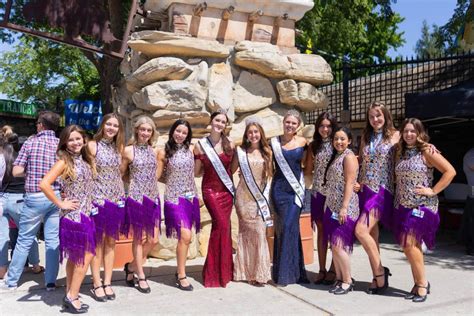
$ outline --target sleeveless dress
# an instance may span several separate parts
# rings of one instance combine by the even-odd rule
[[[178,149],[168,161],[166,168],[165,179],[166,187],[164,197],[164,211],[167,237],[176,237],[180,240],[181,227],[190,229],[194,226],[197,234],[200,228],[200,209],[194,177],[194,160],[193,153],[186,147],[178,145]]]
[[[93,217],[96,228],[96,242],[100,243],[104,235],[119,240],[119,233],[125,217],[124,191],[124,187],[120,172],[121,156],[113,142],[102,139],[97,143],[97,150],[95,159],[97,172],[97,176],[94,182],[94,187],[93,191],[94,197],[94,205],[98,210],[98,214]]]
[[[62,262],[65,257],[76,265],[83,265],[86,251],[95,255],[95,225],[91,218],[93,209],[92,199],[93,195],[93,179],[92,172],[89,165],[83,160],[81,155],[73,156],[74,166],[74,170],[76,174],[75,179],[69,178],[64,179],[60,178],[61,187],[65,197],[69,200],[79,200],[79,208],[76,210],[60,210],[60,225],[59,229],[60,251],[60,261]]]
[[[437,196],[429,197],[416,194],[413,190],[419,185],[426,187],[432,187],[433,179],[433,168],[429,168],[423,159],[422,153],[416,148],[408,148],[402,155],[395,165],[396,190],[395,195],[395,208],[393,213],[394,233],[397,240],[402,247],[406,246],[407,236],[414,236],[420,245],[423,241],[429,249],[433,249],[435,242],[435,235],[440,222],[438,211],[438,200]],[[415,209],[423,214],[412,213]]]
[[[218,176],[211,162],[204,153],[195,157],[202,161],[203,167],[202,194],[205,205],[212,219],[212,226],[210,236],[207,257],[203,269],[203,279],[205,287],[224,287],[232,280],[233,272],[232,251],[231,228],[230,218],[233,204],[233,197]],[[229,154],[223,153],[218,155],[229,175],[232,158],[234,153]]]
[[[260,214],[258,205],[248,188],[242,173],[238,185],[236,192],[236,209],[239,220],[239,230],[236,256],[234,262],[234,280],[237,281],[245,280],[249,281],[253,280],[262,283],[267,283],[271,278],[271,262],[267,239],[266,238],[266,225]],[[256,183],[260,190],[263,191],[266,183],[264,177],[264,158],[247,155],[248,159],[249,165]]]
[[[308,282],[304,262],[299,220],[300,219],[301,209],[295,202],[295,193],[276,162],[275,161],[276,170],[272,182],[271,197],[274,207],[274,230],[275,228],[272,276],[273,280],[278,284],[283,285]],[[286,150],[282,147],[282,153],[296,177],[299,180],[301,171],[301,162],[305,148],[299,147],[291,150]]]
[[[133,145],[134,157],[129,166],[130,174],[130,183],[128,195],[126,202],[126,211],[127,221],[126,228],[132,228],[134,239],[141,239],[144,233],[154,237],[154,232],[156,227],[160,228],[161,214],[158,186],[156,177],[157,165],[156,155],[151,146],[147,145]]]
[[[328,169],[326,186],[328,195],[327,195],[325,207],[325,212],[323,222],[325,237],[332,247],[336,246],[342,248],[349,253],[352,252],[355,235],[354,234],[355,226],[359,216],[359,200],[358,196],[355,192],[351,191],[351,196],[347,211],[346,222],[341,225],[338,220],[332,218],[333,213],[338,215],[342,206],[344,195],[344,188],[345,184],[343,163],[346,156],[353,153],[350,149],[346,149],[343,153],[338,154]]]
[[[311,219],[313,226],[318,222],[322,222],[324,214],[324,206],[326,198],[326,194],[325,189],[323,185],[326,167],[332,155],[333,149],[330,138],[322,141],[322,143],[320,148],[317,152],[314,158],[314,164],[313,181],[311,199]]]
[[[372,134],[369,144],[365,145],[362,151],[362,157],[361,170],[359,174],[359,181],[362,185],[361,190],[359,194],[361,218],[365,219],[368,226],[369,222],[370,213],[387,228],[391,229],[391,223],[393,208],[394,176],[394,146],[388,141],[384,141],[382,132]]]

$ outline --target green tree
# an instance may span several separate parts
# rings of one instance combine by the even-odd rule
[[[12,53],[7,53],[2,55],[3,62],[0,67],[0,73],[8,71],[10,76],[17,79],[15,88],[14,82],[0,85],[2,92],[21,101],[41,100],[41,102],[50,102],[58,97],[62,98],[80,96],[101,99],[103,112],[108,113],[113,110],[111,99],[113,85],[121,79],[119,68],[121,60],[79,49],[73,47],[22,34],[15,36],[16,34],[4,29],[0,29],[0,41],[12,44],[19,40],[20,48],[16,47]],[[121,38],[125,30],[128,15],[132,0],[105,0],[104,5],[109,17],[111,30],[116,38]],[[32,26],[36,29],[52,31],[47,25],[27,23],[22,17],[21,10],[25,0],[15,0],[10,18],[10,22],[22,25]],[[21,76],[26,66],[30,74],[21,81]],[[0,11],[5,8],[5,3],[0,3]],[[37,47],[43,47],[41,53],[35,51]],[[59,68],[69,69],[70,72],[60,70]],[[69,90],[61,89],[67,84]],[[8,78],[5,74],[2,81]],[[30,87],[24,91],[22,87]],[[49,62],[45,64],[42,59]],[[36,58],[36,64],[32,63]],[[71,83],[77,80],[76,84]],[[33,88],[42,85],[46,86]],[[48,98],[48,91],[51,95]],[[23,61],[27,59],[33,61]],[[17,65],[20,60],[21,64]]]
[[[436,35],[439,33],[439,27],[435,24],[433,24],[433,31],[430,31],[430,28],[426,20],[424,20],[421,31],[421,37],[416,43],[415,49],[415,53],[419,56],[436,56],[442,54],[444,50],[440,42],[440,38]]]
[[[315,0],[313,9],[306,14],[302,20],[297,23],[297,28],[301,31],[301,35],[297,38],[297,42],[304,47],[309,46],[317,53],[328,52],[335,56],[323,55],[333,67],[340,66],[342,55],[355,62],[363,62],[384,61],[388,60],[387,52],[391,48],[399,48],[404,42],[402,33],[398,31],[398,25],[404,20],[400,15],[391,11],[391,0],[354,0],[348,1],[326,0]]]
[[[2,54],[0,60],[0,91],[12,98],[24,101],[30,101],[50,108],[56,104],[57,98],[89,98],[96,99],[100,98],[100,81],[96,68],[82,53],[79,49],[56,43],[38,39],[28,36],[22,36],[14,45],[13,49]]]

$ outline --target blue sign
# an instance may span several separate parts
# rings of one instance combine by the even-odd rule
[[[90,130],[96,131],[99,127],[102,118],[101,101],[81,101],[68,99],[64,101],[65,109],[65,126],[75,124],[80,126],[86,130],[92,131]]]

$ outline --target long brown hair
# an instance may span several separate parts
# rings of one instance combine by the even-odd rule
[[[149,146],[153,146],[158,136],[158,132],[156,130],[156,126],[152,119],[150,117],[143,115],[138,118],[134,125],[134,132],[132,137],[127,144],[131,145],[135,145],[137,143],[138,135],[138,131],[139,127],[143,124],[149,124],[152,128],[152,134],[149,140],[148,141]]]
[[[401,136],[399,141],[397,145],[397,157],[401,157],[407,148],[407,144],[403,138],[403,131],[407,124],[411,124],[413,125],[417,134],[415,147],[420,151],[424,151],[428,147],[429,143],[429,137],[425,130],[424,126],[420,120],[416,118],[406,118],[403,122],[400,128],[400,132]]]
[[[224,132],[221,133],[223,152],[224,150],[225,154],[230,155],[233,151],[230,141],[224,133]],[[226,113],[222,110],[218,110],[214,112],[213,112],[210,117],[210,124],[211,124],[214,118],[219,115],[224,115],[226,119],[226,126],[228,125],[229,121],[229,119]]]
[[[318,117],[315,123],[315,130],[313,136],[313,140],[310,145],[313,156],[316,155],[317,151],[321,148],[322,141],[322,137],[319,133],[319,128],[322,123],[325,119],[329,121],[331,126],[331,132],[329,136],[329,137],[332,141],[332,139],[336,130],[338,126],[336,118],[331,114],[328,112],[322,112]]]
[[[383,138],[384,141],[389,141],[393,134],[396,130],[394,127],[392,115],[383,102],[375,101],[367,108],[366,115],[366,122],[365,127],[363,131],[362,138],[364,144],[368,144],[370,142],[370,138],[374,130],[370,123],[369,116],[369,112],[373,109],[379,108],[382,113],[384,117],[385,122],[382,128]]]
[[[93,137],[94,140],[98,142],[99,141],[104,138],[104,133],[105,125],[109,119],[114,118],[118,121],[118,127],[119,125],[118,133],[114,136],[113,141],[119,153],[121,153],[123,150],[125,143],[124,128],[122,120],[119,118],[117,114],[113,113],[110,113],[103,116],[99,129]]]
[[[95,178],[96,174],[96,170],[95,161],[92,156],[86,145],[87,143],[87,134],[80,126],[76,125],[70,125],[63,129],[60,135],[59,140],[57,152],[58,158],[62,160],[67,164],[61,176],[64,179],[71,178],[69,179],[75,180],[77,176],[74,167],[74,163],[73,156],[67,149],[67,144],[70,136],[72,132],[78,132],[82,136],[84,145],[83,146],[80,153],[83,159],[90,167]]]
[[[272,155],[272,151],[268,142],[266,138],[265,133],[262,127],[258,122],[252,122],[247,124],[243,135],[241,147],[246,150],[250,148],[251,144],[247,137],[247,133],[250,127],[254,126],[258,129],[260,134],[259,149],[264,159],[264,180],[272,176],[273,172]]]

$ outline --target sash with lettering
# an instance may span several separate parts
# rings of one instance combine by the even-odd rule
[[[256,182],[252,172],[248,161],[248,157],[246,152],[239,147],[237,149],[238,158],[240,169],[246,184],[250,192],[257,204],[259,208],[259,212],[267,227],[273,226],[273,220],[272,220],[269,206],[268,202],[269,192],[270,185],[268,183],[265,187],[263,192],[261,191]]]
[[[297,179],[282,152],[282,150],[279,137],[275,137],[271,139],[271,144],[275,159],[283,174],[295,193],[295,203],[300,207],[304,206],[305,196],[305,189],[304,182],[303,173],[300,174],[300,179]]]
[[[235,190],[233,182],[226,170],[223,164],[207,136],[199,140],[199,142],[202,148],[209,159],[222,183],[224,184],[233,197],[235,197]]]

